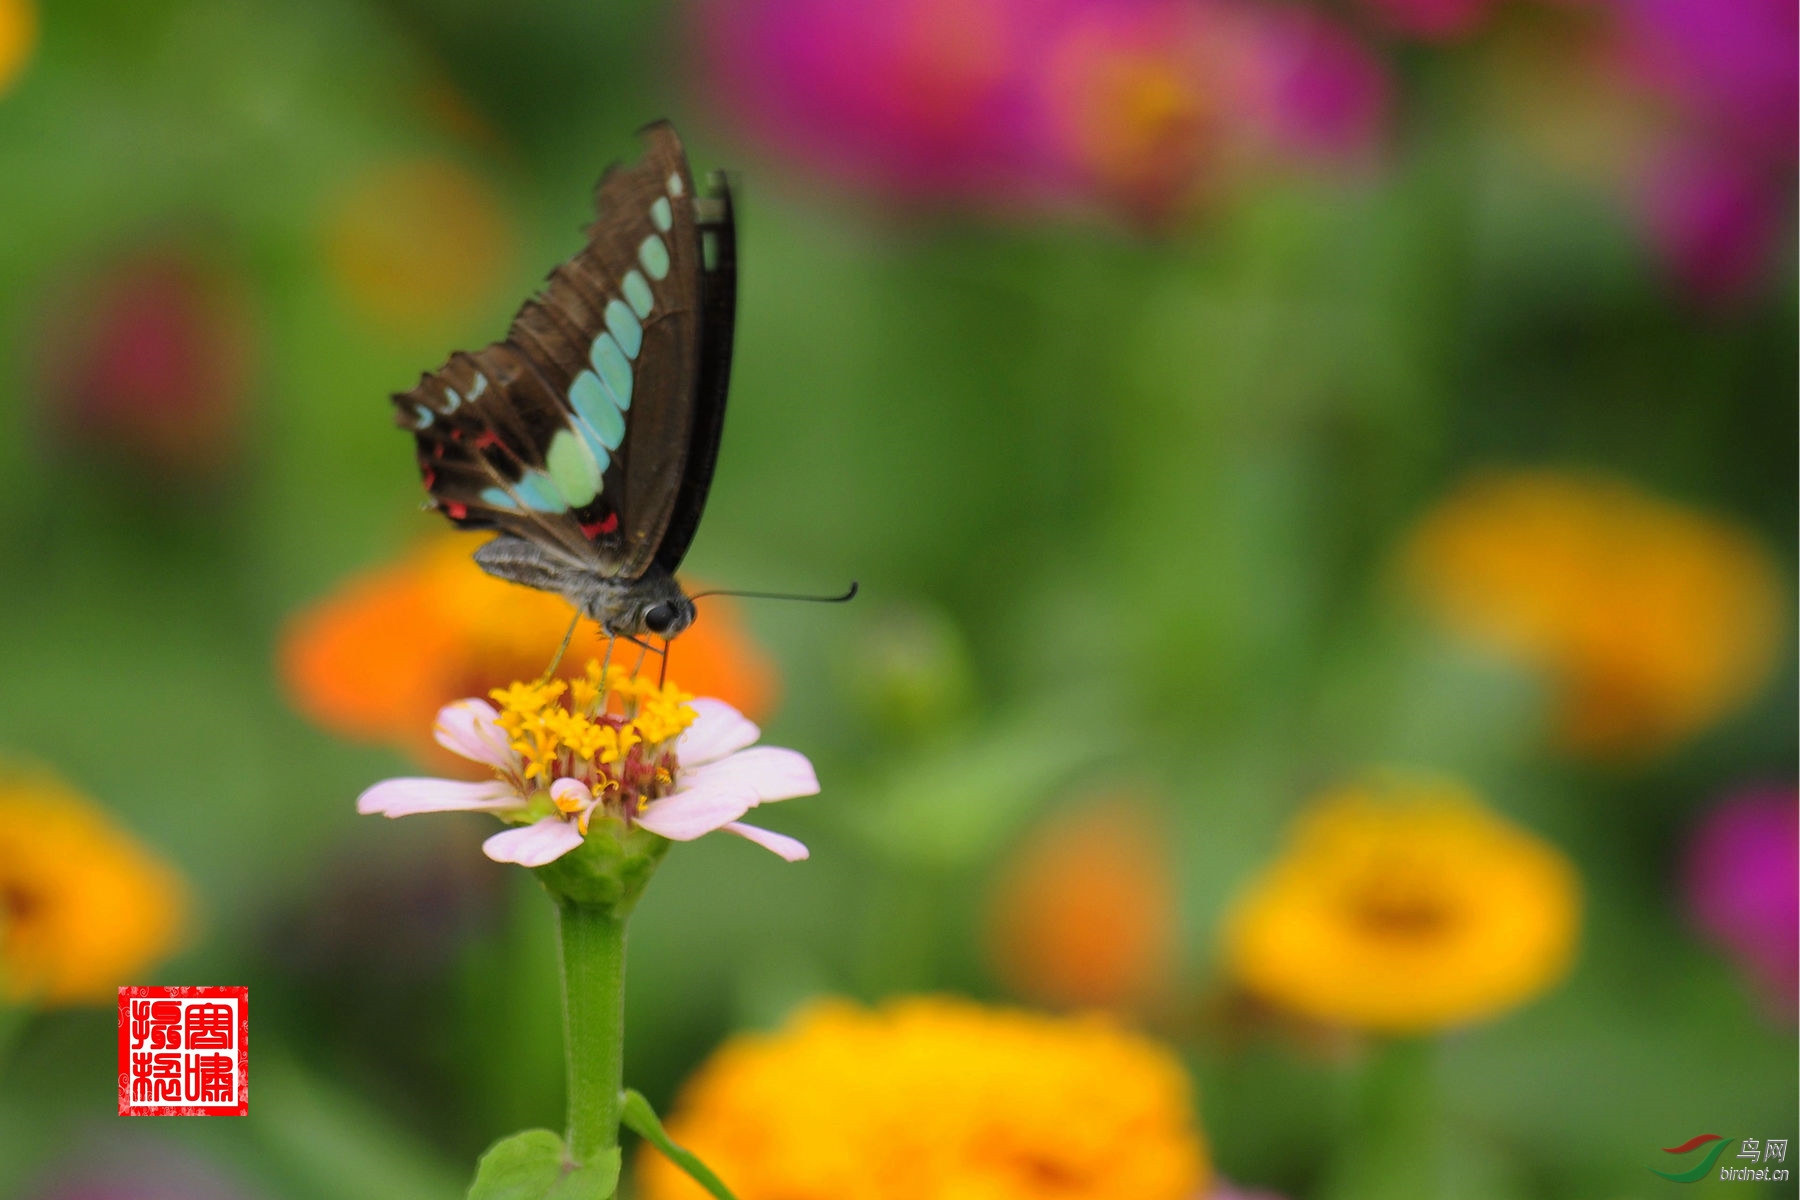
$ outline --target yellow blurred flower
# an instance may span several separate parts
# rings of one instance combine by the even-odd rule
[[[10,1002],[49,1005],[111,1002],[118,987],[142,983],[139,973],[175,947],[186,912],[186,890],[177,874],[70,788],[47,773],[0,769],[0,995]]]
[[[1444,621],[1460,632],[1545,671],[1555,686],[1559,736],[1573,750],[1597,756],[1652,752],[1696,733],[1751,700],[1771,674],[1780,645],[1781,588],[1771,559],[1755,540],[1731,525],[1656,499],[1618,481],[1545,471],[1478,475],[1447,498],[1415,529],[1404,551],[1408,584]]]
[[[19,78],[37,43],[39,26],[38,10],[34,0],[0,0],[0,95],[4,95]]]
[[[1020,847],[1003,869],[988,913],[988,954],[1000,979],[1022,996],[1056,1006],[1133,1008],[1167,991],[1174,965],[1176,885],[1166,832],[1148,804],[1128,795],[1102,797],[1049,820]]]
[[[421,324],[459,315],[481,302],[500,281],[512,253],[512,237],[502,201],[487,182],[451,159],[421,158],[383,164],[355,179],[326,212],[322,233],[326,264],[335,283],[361,312],[397,325]]]
[[[742,1200],[1191,1200],[1211,1178],[1207,1156],[1191,1110],[1187,1077],[1173,1054],[1101,1017],[1053,1018],[940,997],[895,1000],[873,1011],[841,1002],[815,1004],[774,1034],[738,1036],[725,1044],[686,1086],[668,1128],[673,1139],[699,1155]],[[645,1200],[702,1200],[704,1192],[648,1149],[640,1159],[639,1178]]]
[[[1467,791],[1449,781],[1392,779],[1330,792],[1299,819],[1285,852],[1240,894],[1225,922],[1226,970],[1247,989],[1278,1006],[1330,1024],[1394,1033],[1421,1033],[1487,1018],[1527,1001],[1563,978],[1572,960],[1580,917],[1579,883],[1574,867],[1556,848],[1483,808]]]
[[[394,745],[446,770],[468,766],[432,742],[431,730],[438,711],[448,703],[542,673],[567,630],[574,611],[561,597],[497,580],[475,565],[470,555],[488,535],[455,533],[432,537],[394,564],[358,575],[290,621],[280,648],[281,671],[292,703],[316,723],[343,736]],[[681,679],[697,693],[723,700],[755,720],[771,711],[777,689],[774,668],[742,628],[728,599],[709,597],[699,620],[675,641],[669,655]],[[566,679],[581,676],[581,663],[605,657],[605,640],[592,622],[582,622],[559,668]],[[620,665],[639,652],[621,643]]]

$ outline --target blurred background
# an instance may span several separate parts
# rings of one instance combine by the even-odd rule
[[[628,1076],[682,1126],[683,1084],[729,1036],[777,1027],[817,997],[968,996],[988,1014],[1103,1012],[1176,1064],[1193,1092],[1177,1123],[1210,1164],[1175,1183],[1186,1193],[1591,1198],[1662,1195],[1688,1138],[1796,1136],[1794,0],[690,0],[686,3],[450,0],[0,0],[0,992],[0,1196],[53,1200],[430,1200],[460,1196],[480,1149],[514,1128],[561,1125],[561,1037],[552,910],[533,879],[480,857],[491,820],[357,818],[357,792],[383,776],[445,769],[428,738],[436,705],[540,670],[564,628],[560,603],[483,580],[431,513],[386,398],[456,350],[492,341],[551,266],[577,249],[598,174],[652,118],[675,119],[698,169],[732,168],[740,191],[741,296],[731,418],[689,578],[736,588],[864,589],[848,608],[706,603],[670,677],[739,704],[817,765],[825,790],[767,815],[814,852],[792,867],[734,839],[703,839],[671,854],[632,927]],[[256,1006],[248,1118],[127,1121],[114,1116],[113,987],[148,983],[248,984]],[[981,1192],[917,1183],[917,1196],[1131,1197],[1052,1176]],[[906,1195],[780,1183],[741,1200]],[[1794,1186],[1713,1181],[1696,1191],[1792,1196]]]

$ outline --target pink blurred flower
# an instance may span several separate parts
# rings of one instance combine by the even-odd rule
[[[823,0],[711,0],[701,8],[708,69],[729,112],[751,133],[826,172],[910,200],[1031,208],[1097,203],[1145,224],[1158,224],[1250,167],[1284,159],[1335,159],[1373,144],[1379,134],[1388,89],[1379,63],[1320,13],[1241,0],[901,0],[879,5],[852,5]]]
[[[1391,97],[1389,78],[1382,62],[1341,26],[1315,10],[1297,7],[1263,9],[1257,22],[1258,112],[1263,127],[1273,144],[1303,160],[1338,162],[1368,157],[1383,141]]]
[[[86,280],[64,304],[56,305],[42,344],[42,380],[52,424],[69,443],[122,456],[155,469],[181,471],[219,466],[235,447],[251,372],[252,346],[239,285],[193,253],[174,247],[145,249],[114,262]]]
[[[1377,22],[1393,33],[1428,41],[1453,41],[1471,34],[1485,24],[1496,0],[1360,0],[1363,6]]]
[[[1638,201],[1649,238],[1673,272],[1689,289],[1705,300],[1724,301],[1749,293],[1767,275],[1784,212],[1781,191],[1772,181],[1735,158],[1698,144],[1667,146],[1641,179]]]
[[[1800,797],[1791,785],[1772,785],[1742,791],[1706,814],[1689,846],[1684,866],[1688,904],[1696,922],[1768,995],[1791,1013],[1800,994]]]
[[[1707,300],[1726,300],[1749,293],[1765,278],[1791,198],[1800,93],[1800,58],[1794,47],[1800,35],[1800,6],[1789,0],[1617,0],[1620,58],[1637,83],[1668,110],[1663,144],[1637,180],[1638,204],[1650,236],[1676,275]]]
[[[700,39],[706,76],[725,102],[721,109],[757,137],[838,176],[910,198],[1012,198],[1042,187],[1055,170],[1040,119],[1031,107],[1024,72],[1043,29],[1070,0],[898,0],[877,4],[849,4],[834,0],[709,0],[701,5]]]
[[[1800,58],[1795,48],[1800,32],[1800,7],[1792,0],[1616,0],[1625,57],[1644,82],[1683,108],[1685,123],[1705,130],[1713,143],[1746,158],[1776,165],[1791,164],[1795,158],[1797,83],[1800,78]]]

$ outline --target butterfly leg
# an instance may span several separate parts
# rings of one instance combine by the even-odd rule
[[[660,653],[661,659],[658,688],[665,688],[668,665],[668,655],[670,640],[665,637]]]
[[[540,682],[546,682],[553,677],[559,665],[571,642],[582,615],[578,612],[570,624],[555,655],[541,677]]]
[[[640,648],[640,654],[632,670],[632,675],[634,679],[640,671],[644,661],[648,654],[653,652],[662,655],[666,658],[666,654],[633,635],[621,635],[622,639]]]

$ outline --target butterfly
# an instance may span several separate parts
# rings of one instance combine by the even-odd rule
[[[667,121],[640,130],[643,148],[637,162],[607,168],[596,188],[597,215],[581,252],[552,270],[542,291],[520,308],[504,340],[472,353],[458,352],[409,391],[393,395],[400,425],[413,433],[427,501],[459,528],[499,531],[473,555],[480,568],[501,579],[560,594],[612,637],[675,636],[692,624],[696,609],[674,577],[699,524],[715,467],[729,382],[736,295],[735,223],[729,186],[722,173],[711,174],[707,195],[697,195],[681,141]]]

